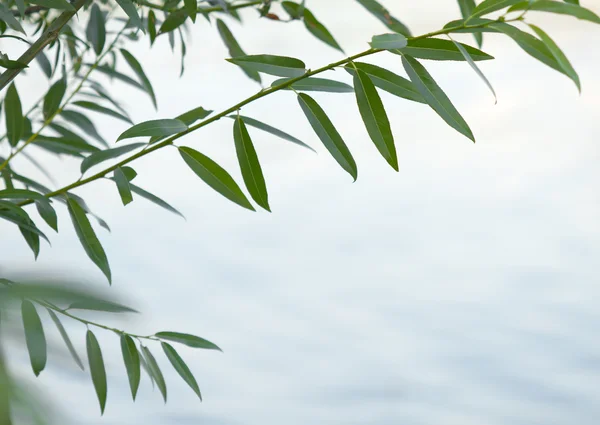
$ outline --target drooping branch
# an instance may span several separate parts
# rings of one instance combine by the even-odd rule
[[[286,81],[281,84],[267,88],[211,117],[191,127],[186,130],[176,134],[163,141],[150,146],[140,152],[136,153],[114,165],[107,168],[87,178],[79,180],[55,191],[46,194],[47,199],[64,195],[69,191],[105,177],[109,173],[137,159],[168,146],[173,145],[175,141],[186,135],[198,130],[226,116],[255,101],[274,93],[287,88],[297,82],[333,69],[351,62],[357,59],[375,54],[384,51],[383,49],[375,49],[371,48],[357,54],[332,63],[323,67],[308,71],[301,76]],[[505,20],[504,18],[475,25],[469,25],[463,24],[409,38],[413,41],[441,35],[450,34],[462,30],[469,29],[484,28],[496,23],[503,22],[512,22],[520,19]],[[18,206],[22,206],[32,204],[33,200],[19,202]]]

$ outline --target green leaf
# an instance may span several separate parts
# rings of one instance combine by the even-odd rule
[[[243,56],[246,56],[246,54],[242,49],[237,41],[225,23],[221,20],[217,18],[217,27],[221,37],[224,43],[228,49],[229,53],[232,58]],[[260,83],[261,82],[261,78],[260,74],[256,71],[243,66],[240,67],[248,77]]]
[[[163,340],[179,343],[193,348],[205,349],[222,351],[218,346],[213,343],[209,341],[194,335],[183,333],[174,332],[166,331],[155,333],[156,337]]]
[[[146,145],[146,143],[134,143],[127,145],[121,146],[96,152],[84,159],[81,163],[80,169],[82,174],[84,173],[92,167],[101,163],[108,160],[116,158],[139,148]]]
[[[411,36],[410,30],[401,22],[391,15],[387,9],[378,2],[374,0],[357,0],[359,3],[391,30],[409,37]]]
[[[129,181],[123,172],[120,167],[115,169],[113,179],[115,182],[120,196],[123,204],[125,206],[132,202],[133,198],[131,190],[129,185]]]
[[[52,66],[43,51],[40,51],[36,57],[36,60],[40,66],[40,67],[46,76],[46,77],[50,79],[52,75]]]
[[[133,400],[135,401],[141,378],[141,374],[140,357],[136,346],[132,338],[128,335],[122,334],[120,338],[120,342],[122,354],[127,373]]]
[[[42,201],[40,200],[35,202],[37,210],[39,214],[46,223],[54,230],[58,233],[58,229],[57,216],[56,212],[48,201]]]
[[[167,399],[167,390],[166,383],[163,376],[161,371],[154,357],[148,348],[142,345],[141,350],[146,362],[146,364],[153,379],[156,383],[161,393],[165,403],[166,403]]]
[[[237,156],[244,182],[250,194],[256,203],[266,210],[270,212],[270,208],[268,200],[268,194],[265,181],[258,157],[249,134],[242,119],[238,117],[234,123],[234,139]]]
[[[133,24],[138,27],[141,31],[145,33],[145,29],[142,21],[134,4],[131,0],[115,0],[121,8],[128,16]]]
[[[120,167],[123,173],[129,182],[130,182],[137,177],[137,172],[132,168],[128,166],[123,166],[121,167]]]
[[[104,362],[100,346],[95,336],[92,331],[88,330],[86,336],[86,345],[89,364],[91,377],[99,402],[101,410],[101,414],[103,414],[105,409],[107,396],[107,380]]]
[[[4,4],[0,4],[0,21],[4,21],[10,28],[21,33],[26,34],[22,26],[14,16],[11,10],[8,9]]]
[[[48,198],[37,192],[24,189],[7,189],[3,190],[0,190],[0,199],[30,200],[34,200],[38,208],[38,211],[47,224],[55,230],[57,230],[57,217],[56,213],[52,207]]]
[[[78,157],[81,157],[81,152],[94,152],[99,151],[99,149],[81,140],[73,140],[61,137],[53,137],[41,135],[35,139],[34,145],[54,153],[60,153]]]
[[[139,350],[138,355],[140,362],[141,368],[143,368],[150,380],[153,388],[154,390],[155,384],[155,380],[150,370],[150,368],[144,357],[143,352],[144,351],[140,351]]]
[[[354,62],[354,66],[369,76],[375,86],[392,94],[399,97],[421,103],[426,103],[426,101],[411,81],[388,70],[371,64],[359,62]],[[352,75],[355,76],[355,69],[350,65],[346,65],[345,70]]]
[[[103,312],[116,313],[138,313],[138,311],[126,306],[106,300],[98,299],[87,299],[73,302],[69,305],[68,310],[76,309],[83,310]]]
[[[152,46],[155,40],[157,35],[156,28],[156,19],[155,14],[153,10],[150,10],[148,14],[147,22],[148,28],[148,32],[150,40],[150,45]]]
[[[577,73],[566,56],[560,48],[552,39],[549,35],[540,28],[530,23],[529,25],[551,52],[558,63],[566,75],[574,82],[578,89],[581,94],[581,86],[580,79]]]
[[[157,103],[154,91],[152,86],[149,80],[143,70],[141,65],[133,55],[124,49],[120,49],[121,53],[129,65],[138,77],[142,85],[147,92],[150,96],[152,100],[154,107],[157,108]]]
[[[304,1],[300,4],[294,2],[288,1],[284,1],[281,5],[285,12],[289,14],[292,19],[297,20],[302,19],[303,15],[304,8]]]
[[[370,137],[381,154],[392,168],[397,171],[399,170],[396,150],[392,133],[388,117],[380,97],[373,83],[367,74],[358,69],[354,76],[354,84],[357,102],[362,118]]]
[[[44,233],[40,231],[24,209],[14,203],[6,201],[0,201],[0,217],[17,225],[27,243],[32,250],[36,259],[39,253],[40,246],[39,237],[43,237],[47,242],[48,240]]]
[[[87,27],[86,32],[87,39],[93,47],[96,54],[100,55],[104,47],[106,39],[105,18],[97,3],[94,3],[91,8],[90,16]]]
[[[84,115],[76,111],[68,110],[63,110],[60,115],[63,119],[69,122],[78,127],[85,133],[89,135],[95,139],[99,142],[108,147],[108,145],[105,140],[98,132],[95,126],[91,120]]]
[[[600,17],[590,10],[575,4],[563,3],[558,1],[544,0],[538,0],[533,2],[527,1],[521,1],[513,6],[510,11],[522,10],[537,11],[541,11],[567,15],[575,17],[579,19],[589,21],[595,23],[600,23]]]
[[[469,54],[463,46],[459,42],[454,41],[457,47],[463,55],[471,67],[484,82],[490,90],[495,98],[495,102],[497,103],[497,96],[495,90],[490,82],[478,66],[473,60]]]
[[[443,61],[465,61],[464,57],[455,44],[450,40],[431,38],[415,39],[408,41],[408,46],[393,52],[399,54],[404,54],[421,59]],[[473,60],[477,61],[490,60],[495,58],[480,50],[464,44],[462,44]]]
[[[355,182],[358,174],[356,163],[344,141],[326,114],[313,98],[303,93],[298,95],[299,103],[302,109],[313,129],[328,150],[341,167],[349,173],[353,178]]]
[[[180,121],[189,126],[200,120],[205,118],[209,116],[213,111],[211,110],[207,110],[202,107],[197,107],[178,116],[176,119]]]
[[[158,120],[152,120],[137,124],[127,130],[120,135],[117,140],[118,141],[130,138],[143,137],[164,137],[179,133],[187,130],[188,126],[181,121],[174,119],[160,119]]]
[[[17,6],[17,8],[22,19],[25,15],[26,6],[24,0],[15,0],[15,2]]]
[[[184,7],[188,15],[195,24],[197,12],[197,0],[184,0]]]
[[[462,17],[465,19],[469,18],[476,6],[475,0],[458,0],[458,2],[461,12]],[[479,33],[474,33],[475,40],[480,48],[483,43],[483,34]]]
[[[355,90],[350,85],[340,82],[322,78],[310,77],[297,81],[285,88],[287,90],[291,90],[313,92],[347,93],[353,92]],[[292,79],[286,78],[275,80],[271,85],[271,87],[276,87],[290,81]]]
[[[174,368],[181,377],[190,387],[196,393],[200,400],[202,400],[202,398],[200,390],[196,380],[189,368],[173,347],[167,343],[162,342],[161,345],[166,356],[169,360]]]
[[[187,147],[180,147],[179,150],[182,157],[192,171],[213,189],[231,201],[249,210],[255,211],[253,207],[248,200],[232,177],[220,166],[210,158],[191,148]]]
[[[52,85],[44,98],[43,111],[44,118],[48,120],[55,115],[59,108],[66,91],[66,81],[62,78]]]
[[[100,226],[104,228],[108,231],[111,231],[107,223],[101,218],[92,212],[90,208],[89,208],[84,200],[80,197],[72,193],[69,193],[68,196],[74,199],[79,204],[86,214],[91,216],[98,222]],[[58,199],[67,204],[66,198],[59,197]]]
[[[7,90],[5,99],[4,100],[4,108],[7,131],[7,138],[11,146],[16,146],[23,134],[23,116],[20,98],[14,83],[11,83]]]
[[[471,14],[470,19],[485,15],[508,7],[520,2],[522,0],[484,0],[482,3],[475,7]]]
[[[95,70],[100,72],[110,77],[111,79],[114,78],[125,83],[145,92],[146,90],[142,85],[135,80],[130,77],[115,70],[105,65],[99,65],[95,67]],[[99,94],[108,100],[113,101],[109,99],[106,93],[101,94],[99,91]],[[84,65],[90,67],[94,65],[86,63]],[[94,90],[98,90],[98,86],[92,86]]]
[[[55,324],[60,334],[66,345],[69,352],[76,363],[81,370],[84,370],[84,366],[70,339],[64,327],[55,313],[51,310],[47,309],[48,313]]]
[[[41,6],[53,9],[64,10],[71,10],[71,11],[75,10],[68,0],[27,0],[32,4]]]
[[[0,54],[0,67],[2,67],[8,69],[21,69],[28,68],[28,65],[22,62],[15,60],[11,60],[9,59],[5,56],[1,56],[1,52]]]
[[[280,56],[266,55],[250,55],[248,56],[240,56],[228,59],[229,62],[260,72],[277,76],[294,78],[304,75],[306,71],[304,62],[294,58]]]
[[[174,30],[184,23],[187,17],[186,12],[181,9],[169,14],[159,29],[159,33],[161,34],[170,32]]]
[[[305,26],[310,33],[314,35],[314,36],[328,45],[343,53],[343,50],[335,39],[331,34],[327,28],[319,21],[316,18],[310,10],[305,7],[303,11],[304,22]]]
[[[96,112],[100,113],[117,118],[128,123],[133,123],[128,117],[121,114],[113,110],[97,104],[93,102],[89,101],[74,101],[73,104],[80,107]]]
[[[548,66],[564,74],[566,73],[557,61],[552,53],[544,43],[534,36],[506,23],[495,23],[490,25],[489,27],[505,34],[511,38],[527,53],[531,56],[537,59]]]
[[[405,54],[402,58],[404,68],[412,81],[430,106],[436,111],[441,118],[453,128],[473,141],[475,141],[473,134],[467,123],[456,109],[447,96],[428,72],[416,59]]]
[[[240,117],[248,127],[249,126],[256,128],[283,139],[316,152],[314,149],[300,140],[276,128],[255,119],[248,117],[239,115]],[[236,119],[236,116],[229,116],[229,118]]]
[[[385,34],[373,36],[370,44],[372,48],[377,49],[391,50],[392,49],[401,49],[407,46],[408,41],[404,35],[397,33],[392,34]]]
[[[184,216],[177,210],[169,204],[160,198],[145,190],[131,183],[130,184],[130,188],[132,192],[146,199],[163,208],[184,218]]]
[[[42,323],[36,309],[30,301],[26,300],[22,301],[21,309],[27,347],[32,368],[35,375],[38,376],[45,368],[47,360],[47,344]]]
[[[111,280],[111,273],[109,263],[103,248],[94,231],[86,215],[85,211],[79,203],[72,196],[68,196],[67,201],[68,209],[77,235],[85,251],[90,259],[97,265],[107,278],[110,284]]]

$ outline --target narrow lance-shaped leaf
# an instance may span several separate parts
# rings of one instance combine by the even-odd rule
[[[164,137],[179,133],[187,130],[188,126],[181,121],[174,119],[161,119],[159,120],[152,120],[137,124],[127,130],[120,135],[117,140],[118,141],[130,138],[143,137]]]
[[[47,357],[47,345],[43,327],[39,316],[33,304],[27,300],[22,301],[21,309],[27,347],[33,372],[37,377],[43,371],[46,365]]]
[[[44,221],[54,230],[58,233],[58,220],[56,212],[48,201],[36,201],[35,203],[38,212]]]
[[[574,82],[580,93],[581,91],[581,86],[580,79],[577,73],[566,56],[560,48],[547,33],[540,28],[532,24],[528,24],[548,48],[553,55],[556,60],[563,70],[566,75]]]
[[[77,235],[88,257],[97,265],[107,278],[110,284],[111,280],[111,273],[109,263],[103,248],[94,231],[84,210],[81,206],[72,196],[68,196],[67,201],[68,209]]]
[[[380,97],[374,85],[368,75],[357,69],[354,78],[354,84],[357,102],[362,118],[370,137],[381,154],[392,168],[398,171],[398,160],[393,136],[388,117]]]
[[[111,301],[98,299],[88,299],[86,300],[81,300],[73,302],[69,305],[68,310],[74,310],[72,309],[95,311],[101,312],[118,313],[137,313],[139,312],[131,308]]]
[[[42,51],[36,56],[36,60],[40,66],[40,67],[46,76],[47,78],[51,78],[52,74],[52,66],[43,51]]]
[[[197,11],[197,0],[184,0],[184,7],[187,13],[191,20],[195,23],[196,19]]]
[[[148,29],[148,33],[150,40],[150,45],[152,46],[155,40],[157,35],[156,24],[156,18],[155,14],[153,10],[150,10],[148,14],[147,21]]]
[[[146,145],[146,143],[134,143],[132,144],[126,145],[100,151],[93,153],[82,161],[80,168],[81,173],[84,173],[92,167],[101,163],[108,160],[116,158],[139,148]]]
[[[179,150],[183,159],[193,172],[213,189],[231,201],[251,211],[255,211],[253,207],[231,176],[219,165],[210,158],[191,148],[187,147],[180,147]]]
[[[163,375],[154,357],[148,348],[142,345],[141,350],[146,362],[146,364],[154,381],[158,387],[164,400],[165,404],[167,400],[167,389],[165,380]]]
[[[202,400],[202,398],[200,390],[196,380],[189,368],[184,361],[173,347],[167,343],[162,342],[161,345],[166,356],[174,368],[181,377],[190,387],[196,393],[200,400]]]
[[[189,334],[176,332],[167,331],[163,331],[155,334],[155,336],[163,340],[179,343],[193,348],[208,349],[222,351],[218,346],[211,342],[207,340],[197,336]]]
[[[100,346],[95,336],[92,331],[88,330],[86,336],[86,345],[89,364],[92,381],[100,404],[101,414],[103,414],[105,409],[107,396],[107,380],[104,362]]]
[[[129,181],[119,166],[114,172],[113,178],[115,182],[120,196],[123,204],[125,206],[132,202],[133,198],[129,183]]]
[[[411,81],[388,70],[375,65],[359,62],[354,62],[354,66],[367,74],[375,86],[392,94],[401,98],[421,103],[426,103],[426,101]],[[345,70],[352,75],[355,75],[355,70],[352,65],[345,66]]]
[[[472,12],[470,19],[485,15],[491,13],[498,11],[511,6],[515,4],[520,2],[522,0],[485,0],[475,7],[475,8]]]
[[[68,335],[64,327],[59,319],[56,315],[52,310],[48,309],[48,312],[52,320],[55,324],[69,352],[76,363],[81,370],[84,370],[84,366]]]
[[[138,351],[138,355],[140,362],[141,367],[146,373],[149,378],[153,388],[154,390],[155,384],[155,380],[150,370],[150,368],[144,357],[143,350],[139,350],[141,351]]]
[[[62,78],[56,82],[52,85],[44,98],[43,109],[43,114],[45,119],[47,120],[53,116],[57,112],[59,108],[66,91],[66,81]]]
[[[90,16],[86,31],[87,39],[92,45],[96,54],[100,55],[104,47],[106,39],[105,18],[97,3],[94,3],[91,8]]]
[[[325,43],[330,46],[343,53],[343,49],[341,47],[329,31],[313,14],[308,8],[304,8],[303,15],[303,20],[307,30],[317,38]]]
[[[364,7],[374,16],[390,29],[398,33],[400,33],[408,37],[412,36],[411,35],[410,30],[401,22],[390,14],[388,10],[376,0],[356,0]]]
[[[316,152],[313,148],[308,145],[295,137],[290,135],[287,133],[253,118],[248,117],[240,115],[240,117],[246,125],[259,129],[273,135],[285,140],[306,148],[312,150],[310,151]],[[228,116],[229,118],[236,119],[236,116]]]
[[[484,82],[493,94],[496,104],[497,102],[497,96],[495,91],[492,85],[485,75],[471,57],[464,47],[458,42],[454,41],[457,47],[463,55],[471,67]]]
[[[131,183],[129,185],[132,192],[144,198],[165,209],[184,218],[186,218],[179,211],[166,202],[160,198],[145,190]]]
[[[456,109],[447,96],[424,67],[414,58],[404,55],[402,58],[404,68],[410,78],[427,102],[438,114],[447,123],[453,128],[473,141],[475,141],[473,134],[467,123]]]
[[[578,3],[570,2],[565,3],[557,1],[547,0],[537,0],[535,1],[521,1],[510,8],[510,11],[522,10],[527,9],[531,11],[541,11],[572,16],[577,18],[595,23],[600,23],[600,18],[597,14],[590,10],[580,6]]]
[[[370,44],[372,48],[377,49],[391,50],[392,49],[401,49],[407,46],[408,41],[404,35],[397,33],[392,34],[385,34],[373,36]]]
[[[217,22],[217,28],[222,39],[224,43],[228,49],[230,56],[234,58],[241,56],[246,56],[246,53],[242,49],[237,41],[227,26],[222,20],[218,19]],[[261,78],[260,74],[256,71],[243,66],[241,66],[242,71],[250,78],[260,83],[261,82]]]
[[[405,54],[420,59],[443,61],[465,61],[465,59],[455,44],[450,40],[434,38],[426,38],[424,39],[414,39],[408,40],[407,46],[401,49],[393,50],[392,53]],[[470,46],[462,44],[474,61],[492,60],[494,57],[480,50]]]
[[[187,17],[185,10],[177,10],[177,11],[170,13],[165,20],[159,29],[159,33],[163,34],[164,33],[169,33],[176,29],[184,23]]]
[[[287,90],[314,92],[344,93],[350,93],[355,90],[349,85],[338,81],[321,78],[308,77],[295,82],[285,88]],[[279,79],[270,84],[273,88],[291,81],[287,78]]]
[[[7,138],[11,146],[16,146],[20,139],[23,133],[23,116],[20,98],[14,82],[8,87],[4,101],[5,118],[7,130]]]
[[[458,2],[463,18],[466,19],[470,17],[472,13],[476,6],[475,0],[458,0]],[[483,43],[483,33],[474,33],[475,40],[480,48]]]
[[[145,89],[151,98],[153,103],[154,107],[157,108],[157,103],[154,91],[152,86],[143,69],[141,65],[137,60],[131,53],[124,49],[120,49],[121,53],[129,65],[138,77],[142,85]]]
[[[270,211],[267,188],[259,160],[250,136],[242,119],[238,117],[234,123],[234,139],[237,157],[245,184],[250,194],[256,203],[268,211]]]
[[[100,135],[92,121],[84,115],[76,111],[68,110],[63,110],[60,115],[63,119],[71,123],[76,126],[105,146],[108,147],[108,145],[104,138]]]
[[[140,359],[138,351],[134,341],[129,335],[122,334],[120,338],[120,342],[122,354],[127,373],[133,400],[135,400],[139,387],[141,375],[141,370]]]
[[[73,104],[82,108],[83,108],[117,118],[128,123],[133,124],[130,118],[120,113],[90,101],[74,101]]]
[[[303,93],[298,95],[298,101],[304,113],[315,132],[326,148],[341,167],[353,177],[354,181],[356,181],[358,174],[357,166],[353,157],[338,131],[336,129],[326,114],[313,98]]]
[[[75,10],[68,0],[29,0],[29,3],[49,8],[61,10]]]
[[[537,59],[546,65],[564,74],[565,72],[552,53],[544,43],[536,37],[509,24],[503,23],[494,23],[489,25],[489,27],[505,34],[511,38],[527,53],[531,56]]]
[[[290,77],[292,78],[302,76],[306,71],[306,65],[301,61],[297,59],[283,56],[265,55],[250,55],[248,56],[241,56],[228,59],[226,60],[239,66],[240,66],[249,68],[259,72],[282,77]]]
[[[21,33],[26,34],[23,28],[19,22],[15,17],[10,9],[7,8],[4,4],[0,4],[0,20],[4,21],[10,28]]]
[[[128,15],[132,23],[144,32],[146,32],[142,21],[134,4],[131,0],[116,0],[116,1],[124,12]]]

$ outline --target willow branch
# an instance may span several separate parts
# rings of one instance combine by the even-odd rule
[[[69,191],[105,177],[109,173],[129,163],[167,146],[173,145],[175,141],[228,115],[255,101],[274,93],[287,88],[297,82],[333,69],[351,62],[357,59],[375,54],[384,51],[383,49],[374,49],[372,48],[322,67],[314,70],[310,70],[301,76],[288,80],[281,84],[264,89],[252,96],[189,128],[147,148],[85,179],[81,179],[55,191],[45,194],[46,197],[51,198],[64,195]],[[460,30],[469,29],[484,28],[494,23],[501,22],[499,20],[476,25],[468,25],[463,24],[459,26],[451,27],[410,38],[410,40],[418,40],[440,35],[446,35]],[[34,202],[31,200],[20,202],[18,205],[23,206]],[[503,21],[502,22],[512,22],[513,20]]]
[[[37,41],[32,44],[18,59],[18,61],[26,65],[27,65],[42,51],[57,38],[61,30],[82,7],[87,0],[76,0],[72,3],[73,9],[64,12],[53,21],[48,28]],[[2,91],[24,68],[17,69],[8,69],[0,75],[0,91]]]

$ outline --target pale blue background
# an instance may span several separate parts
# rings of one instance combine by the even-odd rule
[[[268,182],[274,214],[246,212],[218,196],[190,173],[173,148],[135,162],[139,184],[165,198],[186,213],[187,223],[141,200],[124,209],[111,182],[99,182],[77,192],[112,225],[112,234],[98,230],[114,271],[113,290],[144,314],[114,324],[142,334],[169,329],[197,333],[221,345],[225,353],[179,350],[196,375],[206,400],[201,404],[155,349],[168,381],[169,401],[166,407],[144,377],[137,404],[132,404],[115,335],[98,331],[108,366],[109,398],[105,417],[101,420],[90,379],[61,357],[62,346],[51,353],[49,368],[36,383],[52,393],[73,424],[153,424],[262,425],[318,423],[324,425],[407,424],[481,425],[596,424],[600,415],[599,273],[600,237],[599,167],[600,27],[572,19],[537,14],[532,20],[546,29],[565,50],[582,77],[584,91],[580,97],[571,81],[525,55],[508,38],[488,37],[484,48],[499,60],[481,65],[499,94],[499,105],[465,63],[426,63],[472,126],[479,142],[474,145],[446,126],[429,108],[382,94],[392,122],[401,164],[400,173],[394,173],[378,155],[360,121],[352,95],[315,95],[339,128],[359,162],[359,180],[355,185],[324,151],[302,115],[292,93],[280,93],[246,107],[243,112],[290,131],[319,149],[318,155],[252,130]],[[164,38],[153,49],[139,54],[157,91],[161,111],[155,113],[144,96],[119,85],[136,121],[173,116],[198,105],[219,111],[257,91],[235,66],[222,61],[227,55],[214,29],[199,18],[181,81]],[[1,255],[5,269],[41,273],[61,269],[91,281],[98,289],[108,286],[77,243],[65,211],[61,211],[60,230],[35,264],[15,229],[2,224]],[[312,69],[342,57],[310,36],[299,23],[288,25],[256,20],[254,13],[245,13],[247,26],[230,25],[249,53],[287,54],[303,58]],[[371,35],[386,31],[353,1],[311,1],[316,16],[327,24],[349,54],[363,50]],[[407,1],[387,1],[391,10],[417,33],[432,31],[459,15],[452,0]],[[229,119],[184,138],[184,142],[211,155],[238,177]],[[77,166],[66,161],[56,163],[62,184],[77,178]],[[98,118],[103,134],[114,139],[127,126]],[[402,74],[398,57],[381,55],[369,59]],[[68,328],[83,354],[85,328],[75,325]],[[328,74],[348,82],[345,71]]]

